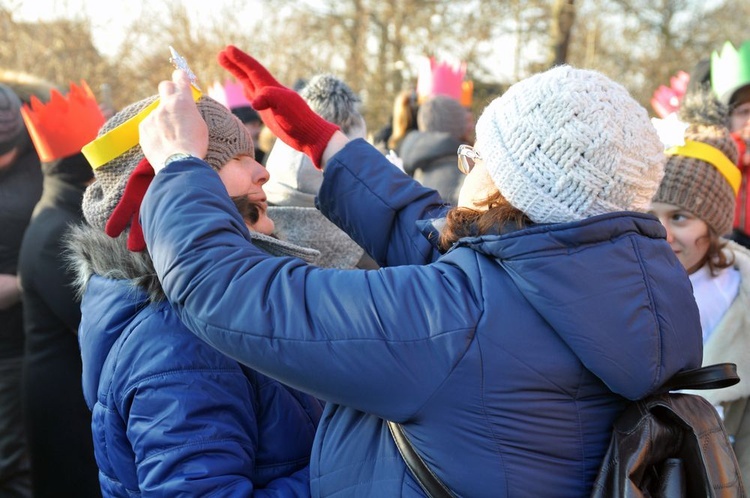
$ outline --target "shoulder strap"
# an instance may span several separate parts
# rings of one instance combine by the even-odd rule
[[[698,389],[703,390],[724,388],[736,384],[740,381],[736,371],[736,363],[721,363],[679,372],[662,385],[658,392],[665,392],[684,389]],[[394,441],[402,457],[412,474],[429,498],[454,498],[450,490],[432,471],[418,454],[407,437],[401,425],[391,421],[386,421]]]
[[[719,389],[731,386],[738,383],[740,379],[736,371],[736,364],[732,363],[721,363],[679,372],[669,379],[658,391],[663,392],[686,389],[697,390]]]
[[[431,470],[417,453],[409,440],[400,424],[390,421],[386,421],[394,441],[402,457],[412,474],[428,497],[433,498],[453,498],[454,496],[449,489]]]

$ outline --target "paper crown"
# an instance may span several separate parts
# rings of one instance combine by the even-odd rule
[[[420,61],[418,68],[417,90],[418,102],[422,103],[429,98],[436,95],[446,95],[456,99],[466,106],[472,105],[473,82],[464,80],[466,73],[466,62],[437,62],[433,57],[425,58]]]
[[[661,85],[657,88],[652,97],[650,102],[653,109],[660,118],[665,118],[669,115],[678,111],[683,98],[687,90],[687,87],[690,79],[690,75],[684,71],[680,71],[670,78],[670,86]]]
[[[139,124],[160,104],[158,98],[128,120],[101,136],[96,138],[82,147],[81,152],[94,170],[98,169],[124,153],[139,143]],[[171,56],[169,61],[176,69],[180,69],[187,74],[191,82],[191,90],[193,99],[197,102],[203,94],[197,85],[197,79],[184,58],[178,54],[174,48],[169,46]]]
[[[48,162],[78,153],[84,145],[94,139],[105,120],[93,93],[85,81],[81,81],[81,87],[72,83],[66,97],[55,89],[51,89],[49,102],[45,104],[35,96],[31,96],[30,103],[22,106],[21,113],[33,143],[42,162]]]
[[[717,96],[724,104],[728,104],[733,94],[741,87],[750,84],[750,40],[745,40],[737,51],[730,41],[725,42],[720,53],[714,51],[711,56],[711,85],[714,92]]]
[[[732,188],[735,196],[738,194],[742,179],[741,170],[721,150],[706,143],[685,139],[685,133],[690,125],[680,120],[676,113],[672,113],[663,119],[652,118],[651,120],[665,148],[665,155],[670,156],[680,156],[697,159],[712,165],[727,181]]]
[[[242,84],[226,79],[223,86],[220,82],[214,82],[208,89],[208,96],[221,103],[230,110],[239,107],[251,107],[249,100],[245,97]]]

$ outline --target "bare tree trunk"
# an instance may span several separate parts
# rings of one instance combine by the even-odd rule
[[[351,41],[349,59],[346,69],[346,73],[345,80],[354,88],[364,88],[366,77],[366,64],[365,60],[366,54],[367,32],[370,14],[369,7],[364,0],[353,0],[352,5],[352,28],[350,31]]]
[[[551,41],[552,47],[551,62],[550,66],[565,64],[568,58],[568,50],[570,42],[572,30],[575,18],[575,11],[574,0],[555,0],[552,13],[551,26]]]

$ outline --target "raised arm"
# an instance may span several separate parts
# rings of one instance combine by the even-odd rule
[[[219,62],[242,83],[246,96],[263,117],[264,121],[279,138],[293,148],[307,154],[318,168],[325,169],[324,185],[319,194],[319,209],[363,247],[382,266],[429,263],[439,255],[422,234],[416,223],[419,220],[441,216],[445,209],[439,196],[419,184],[392,165],[380,152],[362,140],[359,145],[353,143],[333,125],[317,115],[297,93],[283,86],[255,59],[233,46],[229,46],[219,54]]]
[[[465,274],[453,265],[411,267],[373,272],[350,270],[324,270],[310,267],[295,258],[272,258],[255,248],[244,235],[244,224],[215,171],[196,158],[174,161],[156,176],[144,199],[141,217],[149,250],[166,294],[183,321],[193,332],[221,351],[285,383],[323,399],[391,417],[413,413],[448,376],[464,352],[481,313],[474,292],[458,293],[453,291]],[[162,103],[141,125],[141,143],[147,157],[165,159],[182,142],[169,135],[184,125],[188,134],[198,129],[184,122],[194,118],[186,80],[179,76],[171,83],[179,85],[186,98],[182,100],[172,94],[173,86],[162,87]],[[161,121],[168,118],[183,122],[177,126]],[[403,365],[415,366],[406,376]],[[446,349],[436,344],[451,343]],[[388,398],[389,405],[377,402]]]

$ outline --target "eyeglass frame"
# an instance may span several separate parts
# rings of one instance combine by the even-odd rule
[[[476,164],[476,160],[481,160],[481,156],[471,145],[463,144],[458,147],[457,153],[458,157],[458,168],[461,173],[468,175]]]

